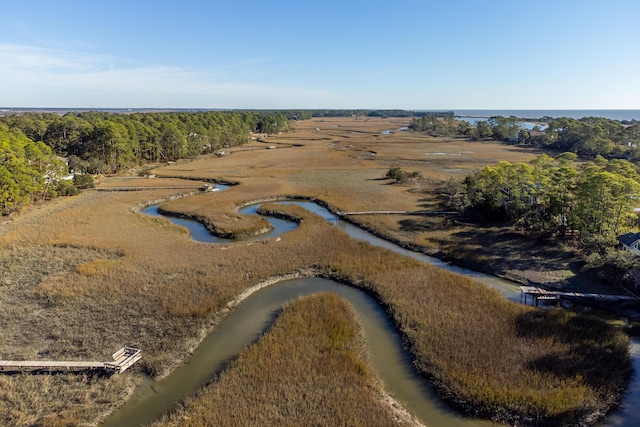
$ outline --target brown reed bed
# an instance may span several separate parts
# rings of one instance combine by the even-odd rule
[[[318,294],[297,300],[285,306],[276,321],[259,341],[243,351],[219,377],[199,394],[185,401],[180,409],[154,424],[156,426],[226,426],[249,425],[279,426],[308,425],[364,425],[368,426],[413,425],[405,414],[398,414],[386,403],[379,383],[367,360],[363,339],[353,311],[346,301],[333,294]]]
[[[195,243],[181,227],[131,211],[133,206],[181,194],[179,189],[113,193],[90,192],[34,208],[0,226],[0,249],[6,268],[0,288],[3,327],[0,331],[0,354],[28,358],[101,360],[125,343],[144,349],[144,359],[134,370],[117,379],[88,381],[79,376],[61,376],[82,398],[47,399],[37,391],[46,376],[6,376],[2,377],[6,406],[13,409],[0,418],[0,425],[92,424],[125,400],[134,384],[142,380],[136,371],[160,378],[184,361],[188,354],[221,317],[228,302],[260,280],[310,268],[368,291],[382,302],[405,337],[421,372],[438,386],[443,396],[462,410],[480,416],[532,425],[570,423],[588,420],[607,411],[619,400],[629,374],[628,339],[620,332],[585,317],[553,312],[542,314],[535,309],[514,305],[478,283],[352,240],[327,223],[296,206],[265,207],[300,219],[300,228],[277,239],[260,243],[219,246]],[[160,175],[240,182],[230,190],[173,200],[162,205],[167,210],[205,218],[229,228],[252,229],[252,220],[236,213],[237,206],[249,201],[278,196],[297,196],[321,199],[336,210],[413,209],[420,204],[418,195],[380,179],[387,167],[375,160],[362,159],[353,149],[336,150],[332,143],[321,138],[307,146],[248,152],[239,150],[227,157],[205,159],[156,171]],[[51,381],[48,396],[64,396],[69,388]],[[345,135],[333,134],[327,137],[343,145]],[[364,137],[378,144],[378,137],[368,135]],[[418,141],[399,141],[408,147]]]

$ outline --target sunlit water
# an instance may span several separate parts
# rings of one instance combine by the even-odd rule
[[[426,381],[418,376],[393,324],[376,302],[359,290],[324,279],[312,278],[282,282],[256,292],[241,304],[217,326],[215,330],[202,342],[186,364],[161,381],[150,383],[140,388],[133,397],[107,421],[106,426],[141,425],[152,422],[176,407],[178,403],[208,383],[247,345],[255,341],[273,319],[283,303],[304,295],[319,292],[333,292],[347,299],[355,309],[365,332],[373,365],[384,384],[385,390],[427,426],[489,426],[489,422],[464,418],[450,409],[437,398]],[[322,217],[353,237],[459,274],[471,277],[498,290],[508,299],[516,302],[520,300],[519,286],[511,282],[446,263],[435,258],[401,248],[340,219],[326,209],[312,202],[291,201],[279,203],[296,204]],[[640,425],[640,381],[635,376],[621,408],[605,420],[603,427],[628,427]],[[194,239],[214,243],[230,243],[229,239],[220,239],[213,236],[198,222],[167,216],[174,223],[187,227]],[[275,228],[270,234],[258,238],[270,238],[295,229],[296,223],[269,218]],[[640,343],[633,341],[632,356],[635,372],[640,371]],[[244,214],[254,214],[258,208],[254,205],[240,210]],[[152,215],[158,215],[156,207],[149,207],[142,212]]]

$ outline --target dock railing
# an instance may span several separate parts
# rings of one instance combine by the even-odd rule
[[[607,294],[587,293],[567,291],[555,291],[533,286],[520,286],[521,295],[520,302],[525,304],[529,304],[528,297],[531,296],[531,305],[537,306],[539,301],[558,300],[565,299],[563,300],[585,301],[615,302],[630,301],[635,301],[639,300],[635,296],[629,295],[617,295]]]
[[[137,361],[141,359],[141,350],[134,348],[125,346],[119,350],[112,355],[113,362],[106,362],[104,367],[112,369],[117,373],[123,372],[131,366]]]
[[[10,372],[21,371],[28,371],[32,372],[45,371],[53,372],[62,371],[105,370],[114,373],[122,373],[136,362],[141,359],[141,350],[131,347],[125,346],[112,355],[113,361],[109,362],[73,361],[49,361],[45,360],[25,361],[16,361],[0,360],[0,371],[6,371]]]

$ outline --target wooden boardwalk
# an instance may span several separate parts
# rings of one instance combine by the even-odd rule
[[[451,211],[394,211],[389,210],[385,211],[368,211],[346,212],[338,212],[337,215],[340,216],[370,215],[406,215],[410,216],[415,215],[415,216],[446,215],[459,215],[459,212]]]
[[[617,295],[590,293],[553,291],[544,289],[539,287],[525,286],[520,286],[521,294],[520,303],[529,304],[528,297],[531,296],[531,305],[538,306],[539,301],[559,300],[564,299],[568,300],[587,301],[613,302],[630,301],[636,301],[638,298],[627,295]]]
[[[112,355],[113,361],[109,362],[66,361],[46,361],[42,360],[32,361],[0,361],[0,371],[16,372],[17,371],[29,371],[33,372],[42,371],[48,371],[52,372],[65,371],[102,370],[114,373],[122,373],[137,361],[141,359],[141,350],[125,346]]]
[[[98,187],[93,190],[100,192],[116,192],[139,191],[150,191],[155,190],[174,189],[195,190],[199,188],[199,186],[124,186],[120,187]]]

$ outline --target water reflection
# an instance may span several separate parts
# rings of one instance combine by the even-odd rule
[[[188,229],[193,239],[205,243],[227,244],[242,241],[250,241],[263,240],[275,237],[287,232],[294,230],[297,226],[295,222],[271,217],[267,217],[272,227],[269,232],[253,236],[249,236],[239,239],[218,237],[213,234],[201,223],[197,221],[159,213],[158,210],[158,205],[153,205],[142,210],[142,213],[153,216],[164,217],[173,223],[184,227]],[[257,214],[258,205],[249,205],[238,212],[245,215],[253,215]]]
[[[194,394],[227,366],[229,360],[233,359],[244,347],[259,338],[264,330],[284,303],[304,295],[322,292],[336,293],[350,302],[357,314],[365,333],[369,353],[374,368],[383,382],[385,390],[403,405],[408,410],[427,425],[449,427],[470,427],[492,426],[488,422],[464,418],[448,408],[436,396],[426,381],[417,376],[409,355],[402,345],[401,340],[394,326],[379,304],[366,294],[354,288],[325,279],[309,278],[285,281],[257,291],[231,312],[199,346],[185,364],[163,380],[152,383],[141,389],[120,409],[105,422],[104,427],[128,425],[138,426],[150,423],[177,407],[179,402],[186,397]]]
[[[449,264],[436,258],[402,248],[395,244],[380,238],[354,225],[342,220],[325,208],[313,202],[295,201],[284,201],[276,203],[298,205],[319,216],[336,226],[353,238],[367,242],[450,271],[470,277],[498,290],[508,299],[515,302],[520,302],[520,293],[518,285],[512,282],[464,268]],[[382,358],[374,366],[384,380],[385,388],[392,394],[406,403],[413,413],[430,425],[444,426],[465,425],[487,425],[487,423],[474,420],[465,420],[443,409],[437,398],[431,397],[428,405],[423,402],[414,407],[410,402],[419,399],[411,395],[419,396],[424,392],[417,392],[414,386],[409,386],[404,381],[416,376],[414,372],[410,373],[383,373],[384,370],[394,368],[394,365],[406,365],[406,360],[402,361],[402,356],[395,362],[388,361],[387,356],[373,356]],[[633,340],[631,354],[633,366],[636,373],[620,408],[604,420],[599,426],[604,427],[635,427],[640,425],[640,381],[637,374],[640,370],[640,342]],[[234,240],[216,238],[201,224],[195,221],[171,217],[167,217],[171,222],[187,227],[195,240],[212,243],[228,243]],[[279,219],[268,217],[275,229],[269,234],[255,237],[261,239],[273,238],[284,232],[294,230],[297,224]],[[243,214],[256,214],[259,205],[251,205],[239,211]],[[428,409],[428,414],[420,414],[423,406],[431,408],[438,407],[439,415]],[[152,215],[158,215],[157,207],[152,206],[142,212]],[[400,340],[396,335],[390,340]],[[418,380],[421,385],[425,381]],[[376,349],[371,348],[372,353]]]

